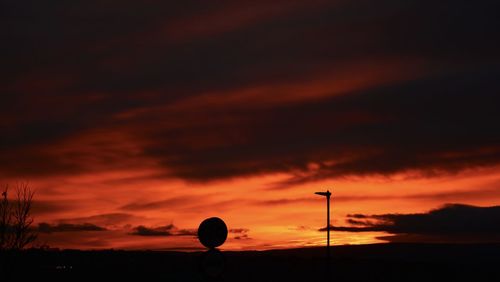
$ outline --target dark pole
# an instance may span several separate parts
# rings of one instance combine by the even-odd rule
[[[327,189],[327,198],[326,196],[327,202],[327,261],[329,265],[330,257],[330,198],[331,194]]]
[[[331,193],[328,189],[326,192],[316,192],[314,193],[321,196],[325,196],[327,201],[327,262],[326,260],[327,266],[327,276],[329,276],[329,272],[330,258],[330,199]]]

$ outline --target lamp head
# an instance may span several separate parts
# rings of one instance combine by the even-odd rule
[[[330,197],[331,196],[331,192],[329,192],[328,190],[325,192],[315,192],[315,194],[322,196]]]

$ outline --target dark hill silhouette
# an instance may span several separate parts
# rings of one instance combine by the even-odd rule
[[[336,246],[332,248],[331,277],[328,281],[477,281],[500,281],[500,244],[455,245],[449,244],[374,244],[376,245]],[[72,281],[76,280],[107,281],[204,281],[197,267],[203,252],[135,251],[47,251],[33,250],[21,252],[4,254],[3,260],[8,259],[11,281]],[[282,250],[231,252],[223,252],[228,262],[222,281],[324,281],[324,248],[305,248]]]

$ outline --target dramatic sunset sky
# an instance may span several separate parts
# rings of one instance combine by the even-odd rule
[[[382,242],[500,242],[500,45],[497,1],[432,0],[298,0],[184,1],[80,0],[65,1],[7,0],[0,2],[0,185],[14,186],[20,181],[27,181],[36,192],[34,206],[35,227],[40,233],[38,243],[61,248],[96,249],[202,249],[194,233],[202,220],[213,215],[223,218],[231,231],[222,250],[285,248],[325,244],[326,210],[325,198],[314,195],[314,191],[332,190],[333,244],[358,244]]]

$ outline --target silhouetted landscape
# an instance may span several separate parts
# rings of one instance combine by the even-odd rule
[[[75,250],[55,251],[43,251],[33,250],[9,254],[7,274],[1,277],[11,277],[7,281],[33,280],[44,281],[103,280],[120,281],[145,281],[152,279],[159,281],[325,281],[325,248],[304,248],[297,249],[258,251],[224,252],[227,267],[221,280],[212,280],[203,278],[198,267],[203,252],[141,251],[79,251]],[[333,247],[329,281],[500,281],[500,244],[457,245],[447,244],[374,244],[374,245],[340,246]]]

